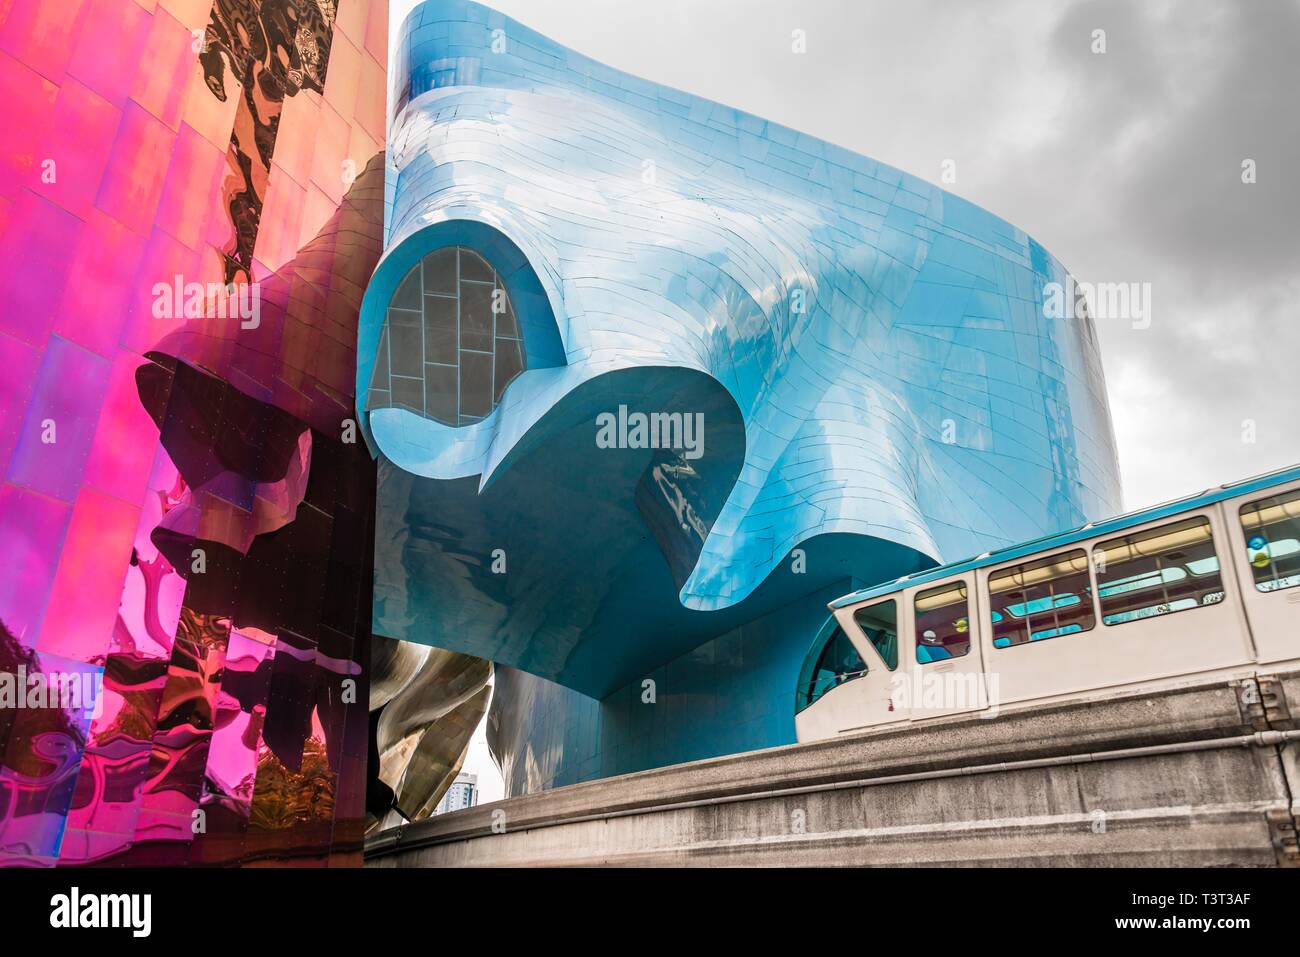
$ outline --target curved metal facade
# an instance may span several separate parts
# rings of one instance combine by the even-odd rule
[[[390,132],[385,253],[367,292],[360,318],[357,395],[368,395],[386,307],[402,277],[430,250],[455,243],[479,250],[504,278],[522,326],[528,366],[483,421],[455,429],[401,408],[366,408],[361,425],[380,461],[374,630],[490,659],[521,671],[501,683],[516,689],[539,678],[600,699],[675,662],[681,675],[716,642],[832,586],[882,579],[1080,523],[1119,508],[1118,471],[1097,346],[1091,322],[1043,319],[1043,287],[1067,281],[1066,269],[1020,229],[913,176],[759,118],[606,68],[476,3],[429,0],[402,25]],[[681,741],[631,761],[645,766],[665,756],[781,743],[797,676],[753,662],[735,672],[735,694],[773,700],[771,719],[731,736],[740,718],[717,717],[711,733],[684,719]],[[525,733],[506,695],[493,704],[507,765],[552,756],[594,719],[575,716],[588,705],[560,688],[542,695],[555,717]],[[600,442],[601,416],[615,416],[619,426],[657,412],[700,423],[699,447],[637,448],[636,441]],[[570,744],[573,776],[607,773],[595,746]],[[823,616],[815,613],[792,640],[803,650]],[[530,776],[540,786],[567,778],[561,770]],[[710,697],[710,714],[729,708]]]

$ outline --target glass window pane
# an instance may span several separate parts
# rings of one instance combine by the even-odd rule
[[[425,370],[426,409],[429,416],[445,424],[455,424],[457,417],[458,369],[453,365],[426,365]]]
[[[1111,625],[1218,603],[1224,595],[1209,519],[1198,517],[1108,541],[1096,547],[1093,551],[1103,623]]]
[[[423,381],[418,378],[399,378],[395,376],[391,379],[392,385],[392,402],[394,406],[405,408],[423,415],[424,409]]]
[[[918,593],[914,600],[917,648],[916,653],[917,662],[921,664],[964,656],[970,652],[971,639],[966,586],[964,582],[954,582]]]
[[[434,293],[453,297],[457,294],[456,247],[445,247],[429,254],[423,259],[424,277],[424,293],[429,294]]]
[[[1247,545],[1247,556],[1257,590],[1267,592],[1300,586],[1300,490],[1251,502],[1241,508],[1240,517]]]
[[[803,666],[797,695],[796,710],[800,711],[812,704],[829,691],[848,681],[866,674],[868,670],[860,655],[841,627],[837,627],[822,645],[811,649]]]
[[[417,379],[421,377],[423,361],[422,348],[423,331],[418,323],[412,324],[393,322],[391,318],[397,312],[390,309],[390,325],[389,332],[391,343],[390,353],[391,359],[391,373],[395,376],[409,376]]]
[[[420,268],[417,264],[400,283],[389,303],[390,307],[412,310],[418,312],[421,307],[421,300],[422,296]]]
[[[854,619],[880,655],[889,670],[895,670],[898,661],[897,613],[895,600],[890,600],[879,604],[855,610]]]
[[[388,390],[389,364],[388,328],[387,323],[382,330],[372,378],[372,388],[379,390]]]
[[[462,283],[460,323],[460,349],[491,352],[493,348],[494,330],[494,318],[491,310],[492,286]]]
[[[480,256],[473,251],[462,247],[460,251],[460,279],[465,280],[495,282],[495,273],[491,266]]]
[[[424,321],[425,329],[425,362],[455,365],[457,358],[457,299],[426,296],[425,301]]]
[[[498,283],[497,288],[500,294],[499,299],[501,305],[497,312],[495,333],[498,338],[520,338],[517,324],[512,304],[503,286]]]
[[[418,327],[422,320],[422,313],[418,310],[401,309],[394,307],[390,307],[387,314],[387,321],[386,326],[392,326],[397,325],[413,327]]]
[[[461,370],[460,383],[460,416],[483,416],[492,410],[492,373],[493,355],[489,354],[462,351],[460,366]]]
[[[1096,627],[1086,553],[1081,549],[1001,570],[990,575],[989,586],[994,648],[1004,648],[1088,631]]]
[[[518,340],[509,340],[497,339],[496,347],[495,384],[493,398],[494,405],[499,403],[506,386],[522,371],[523,362],[521,344]]]

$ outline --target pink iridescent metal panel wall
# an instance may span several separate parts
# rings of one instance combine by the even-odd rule
[[[0,342],[0,541],[6,560],[0,580],[0,865],[294,862],[359,865],[364,818],[374,466],[352,432],[357,309],[381,248],[388,0],[14,0],[0,4]]]

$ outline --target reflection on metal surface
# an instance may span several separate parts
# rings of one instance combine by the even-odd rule
[[[408,684],[419,671],[432,651],[430,646],[373,636],[371,646],[370,710],[375,711],[381,709]]]
[[[355,332],[362,290],[381,250],[387,3],[274,0],[152,5],[120,0],[75,5],[16,0],[5,5],[2,124],[15,141],[0,171],[0,296],[0,357],[11,387],[0,391],[0,421],[20,424],[0,440],[0,540],[17,573],[0,584],[0,669],[20,665],[44,675],[88,674],[103,683],[93,714],[49,708],[0,718],[0,864],[218,864],[293,859],[333,865],[358,863],[365,802],[374,465],[344,427],[354,414]],[[181,303],[169,290],[223,286],[230,279],[257,283],[239,291],[257,321],[234,321],[212,294]],[[42,182],[39,156],[58,164],[58,180]],[[41,440],[45,420],[56,422],[57,441]]]
[[[429,726],[425,731],[408,764],[397,792],[396,805],[410,820],[420,820],[429,817],[461,769],[469,740],[488,708],[491,689],[484,687],[471,698]]]
[[[395,792],[395,808],[409,821],[428,817],[459,771],[469,740],[489,705],[491,662],[434,647],[420,665],[383,706],[378,725],[377,742],[380,759],[380,778]],[[398,684],[393,664],[406,671],[411,659],[407,652],[390,648],[383,653],[390,665],[382,680],[390,686]],[[376,639],[377,646],[408,644]]]

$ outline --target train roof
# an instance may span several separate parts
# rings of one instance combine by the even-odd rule
[[[917,585],[939,580],[952,575],[1059,548],[1101,535],[1119,531],[1151,521],[1300,479],[1300,465],[1295,465],[1161,504],[1130,512],[1099,522],[1091,522],[1077,528],[987,552],[975,557],[943,565],[859,590],[832,601],[828,607],[835,609]]]

